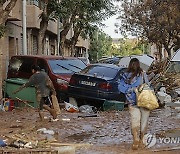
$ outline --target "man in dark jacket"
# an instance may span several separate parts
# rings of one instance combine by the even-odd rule
[[[56,120],[57,116],[56,110],[52,108],[51,100],[49,96],[50,96],[50,94],[56,95],[56,93],[52,83],[49,77],[46,72],[42,71],[41,70],[39,66],[33,65],[31,68],[33,74],[29,79],[29,81],[17,89],[14,93],[14,94],[20,91],[24,88],[31,86],[34,86],[36,90],[36,94],[37,102],[39,105],[39,115],[41,120],[45,119],[44,118],[42,110],[43,108],[49,111],[52,116],[53,116],[53,120]]]

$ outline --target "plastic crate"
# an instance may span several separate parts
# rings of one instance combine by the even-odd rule
[[[103,110],[105,111],[109,110],[113,110],[122,111],[124,108],[124,102],[117,101],[113,100],[105,100],[103,106]]]

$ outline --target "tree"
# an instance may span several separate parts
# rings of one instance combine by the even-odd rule
[[[39,3],[40,8],[42,11],[42,13],[40,15],[40,20],[41,18],[40,25],[38,40],[38,54],[42,54],[44,51],[45,34],[48,26],[49,20],[55,20],[56,16],[55,18],[56,7],[57,8],[59,3],[58,0],[40,0]]]
[[[180,1],[176,0],[152,0],[140,1],[137,3],[133,3],[128,0],[124,0],[122,6],[122,13],[119,18],[122,18],[122,22],[121,25],[120,30],[122,34],[127,35],[129,31],[131,35],[141,37],[148,41],[156,44],[159,46],[163,46],[166,50],[170,58],[171,56],[171,50],[175,48],[180,48]]]
[[[127,56],[134,55],[138,55],[143,53],[143,48],[141,47],[145,45],[144,44],[138,40],[136,39],[132,39],[122,38],[124,39],[120,39],[119,41],[118,48],[117,46],[118,51],[116,51],[116,56]]]
[[[84,38],[91,37],[96,28],[96,25],[100,24],[102,20],[106,19],[114,13],[114,6],[112,2],[114,0],[72,0],[66,1],[68,0],[62,0],[60,4],[60,18],[62,19],[62,23],[63,27],[60,35],[61,37],[60,49],[62,53],[63,54],[65,47],[70,48],[71,48],[72,52],[72,56],[74,53],[74,47],[78,41],[78,37],[81,36]],[[68,40],[67,41],[66,36],[71,28],[73,29],[73,36]]]
[[[94,33],[91,39],[90,38],[90,42],[89,53],[92,61],[95,62],[99,59],[103,57],[102,56],[108,55],[108,54],[111,49],[112,42],[112,38],[103,32],[99,31],[98,31],[94,32]]]
[[[0,16],[1,14],[0,21],[0,39],[3,35],[5,30],[5,22],[6,22],[9,15],[9,14],[15,5],[17,0],[11,0],[7,2],[7,0],[0,0]]]

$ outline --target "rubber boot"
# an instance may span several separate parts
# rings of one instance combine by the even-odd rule
[[[46,105],[43,105],[43,108],[49,111],[53,118],[54,119],[58,118],[57,117],[57,115],[55,109],[53,109]]]
[[[132,146],[132,150],[138,150],[139,146],[139,140],[140,142],[139,137],[139,129],[137,126],[136,128],[132,128],[133,142]]]
[[[145,134],[141,132],[140,134],[139,147],[140,149],[144,149],[146,146],[143,141],[144,136]]]
[[[39,116],[41,121],[44,121],[44,116],[42,112],[43,111],[39,111]]]
[[[147,146],[143,143],[144,134],[145,135],[147,131],[148,121],[149,116],[150,112],[150,111],[143,108],[141,108],[141,122],[140,137],[139,148],[142,149],[143,149]]]

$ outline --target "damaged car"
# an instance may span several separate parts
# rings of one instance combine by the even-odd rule
[[[90,101],[95,103],[98,102],[102,102],[102,103],[106,100],[115,100],[125,102],[125,98],[124,94],[119,92],[118,87],[118,81],[121,77],[122,74],[125,70],[125,68],[119,67],[115,65],[111,64],[103,64],[97,63],[99,64],[93,64],[89,66],[77,73],[74,73],[71,78],[69,83],[68,90],[69,97],[72,97],[76,99],[79,105],[84,102],[86,102]]]

